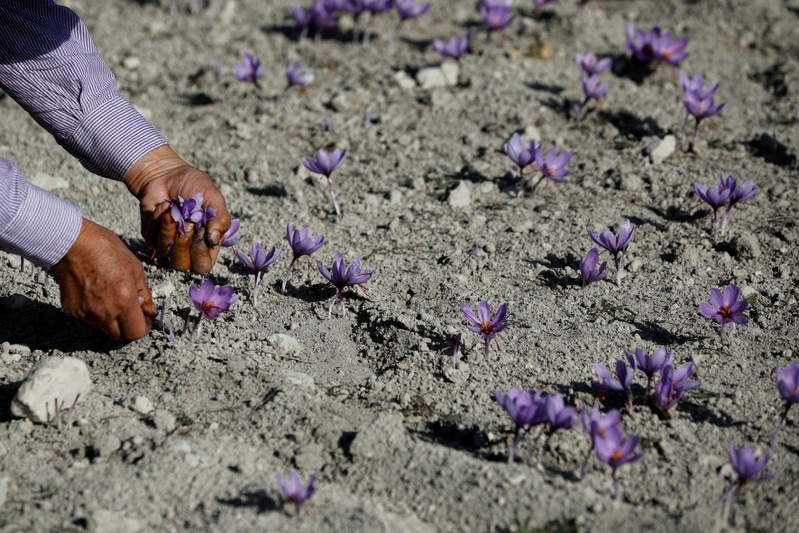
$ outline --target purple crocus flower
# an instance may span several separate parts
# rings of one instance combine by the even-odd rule
[[[235,64],[234,69],[235,75],[238,81],[252,83],[256,90],[260,91],[259,79],[261,78],[263,74],[260,60],[259,60],[249,53],[244,53],[242,57],[241,63]]]
[[[495,391],[495,399],[506,412],[516,426],[516,437],[518,437],[520,430],[541,423],[545,420],[545,413],[542,409],[542,391],[529,391],[514,387],[505,394],[499,391]]]
[[[225,232],[220,240],[219,245],[223,247],[231,247],[237,244],[243,237],[242,235],[236,235],[240,228],[240,219],[232,219],[230,227],[227,232]]]
[[[616,409],[612,409],[606,414],[602,416],[599,406],[595,404],[589,413],[585,411],[581,414],[581,422],[585,430],[588,434],[591,440],[592,447],[595,445],[596,439],[604,437],[609,428],[616,428],[620,426],[621,420],[621,412]]]
[[[303,162],[304,166],[313,173],[324,175],[327,181],[329,191],[337,215],[340,215],[340,209],[331,177],[332,173],[341,165],[346,156],[346,150],[339,150],[337,147],[332,153],[328,153],[322,149],[318,150],[314,159],[306,158]]]
[[[579,421],[575,407],[571,406],[566,406],[563,397],[558,394],[553,395],[549,395],[545,397],[545,408],[547,428],[546,432],[550,435],[559,429],[569,429],[575,426]]]
[[[741,185],[737,185],[730,196],[728,205],[721,222],[721,232],[724,234],[728,225],[733,208],[738,204],[749,200],[755,195],[757,191],[752,180],[748,180]],[[733,180],[732,175],[728,179]]]
[[[633,239],[635,231],[628,218],[623,224],[618,233],[614,235],[609,229],[605,229],[597,235],[590,230],[586,230],[590,239],[598,245],[609,252],[613,257],[617,275],[617,284],[618,286],[623,275],[623,258],[627,248]]]
[[[178,225],[178,231],[181,235],[186,233],[186,222],[191,222],[197,226],[202,226],[206,220],[206,213],[203,207],[204,198],[202,193],[198,192],[191,198],[187,200],[179,196],[177,200],[167,200],[170,205],[170,213],[172,217]]]
[[[480,6],[480,15],[483,20],[484,25],[489,33],[503,29],[509,26],[515,18],[515,15],[510,15],[510,2],[506,0],[482,0]]]
[[[726,336],[726,330],[729,324],[747,324],[748,318],[743,315],[749,304],[744,300],[740,299],[740,291],[736,284],[730,284],[721,291],[716,288],[711,288],[710,293],[710,303],[703,303],[698,308],[699,313],[722,325],[721,334],[723,340]]]
[[[290,14],[296,26],[300,33],[299,36],[301,40],[306,35],[313,21],[314,15],[311,9],[305,11],[297,5],[292,5],[290,8]]]
[[[317,268],[321,275],[329,281],[336,289],[336,293],[331,302],[329,309],[329,318],[332,314],[332,308],[335,303],[341,301],[343,306],[344,290],[349,287],[353,287],[367,282],[371,277],[374,270],[361,270],[361,259],[353,259],[348,266],[340,254],[337,250],[334,255],[334,261],[331,269],[329,270],[323,265],[321,261],[317,261]]]
[[[299,61],[298,63],[288,63],[286,68],[287,88],[292,87],[298,87],[301,93],[305,91],[305,87],[311,83],[314,79],[314,74],[304,71],[305,65]]]
[[[662,347],[655,350],[651,356],[639,348],[635,348],[634,354],[629,351],[625,348],[624,352],[629,361],[635,359],[637,369],[644,373],[647,377],[647,394],[649,394],[654,376],[665,366],[671,366],[673,357],[671,353],[666,348]]]
[[[683,85],[683,104],[689,114],[694,117],[695,121],[692,137],[692,143],[696,138],[699,125],[703,119],[718,115],[727,103],[715,104],[714,95],[718,88],[718,84],[709,89],[688,89]]]
[[[565,182],[565,178],[569,173],[567,168],[572,156],[571,152],[566,151],[559,155],[557,153],[556,148],[552,148],[544,157],[543,151],[540,147],[535,154],[535,162],[544,177],[556,183],[561,183]]]
[[[580,277],[585,283],[589,283],[603,280],[607,275],[608,271],[607,266],[607,262],[603,261],[600,266],[598,263],[599,252],[596,248],[592,248],[587,254],[585,258],[580,260]]]
[[[460,304],[460,308],[468,322],[466,325],[467,329],[482,336],[484,340],[484,353],[487,358],[489,351],[490,341],[495,338],[496,334],[507,328],[507,323],[504,321],[508,305],[507,303],[502,304],[492,316],[490,307],[486,300],[478,302],[478,313],[476,316],[468,305],[464,303]]]
[[[535,140],[531,140],[529,144],[524,143],[519,133],[514,133],[508,142],[503,145],[503,149],[506,154],[519,168],[520,178],[519,185],[520,191],[524,181],[524,169],[536,160],[536,155],[540,149],[536,145]]]
[[[459,37],[454,35],[446,43],[438,39],[434,40],[433,45],[435,49],[441,56],[452,58],[459,62],[462,55],[464,55],[469,49],[471,36],[469,32],[465,36]]]
[[[276,478],[277,482],[282,494],[283,503],[292,503],[295,507],[295,515],[298,515],[302,505],[314,495],[316,491],[314,484],[317,478],[316,474],[311,475],[307,483],[303,484],[299,474],[296,470],[292,470],[287,480],[282,473],[277,473]]]
[[[790,409],[793,404],[799,403],[799,366],[795,363],[791,362],[785,368],[776,370],[776,383],[779,394],[785,401],[783,412],[775,428],[772,433],[771,443],[772,447],[776,445],[779,428],[785,423]]]
[[[713,227],[719,229],[718,209],[729,201],[736,189],[737,185],[735,179],[731,176],[725,178],[722,172],[719,182],[707,187],[697,182],[695,184],[695,193],[713,209]]]
[[[267,253],[260,243],[253,243],[249,256],[237,250],[233,250],[242,267],[254,275],[253,284],[253,305],[257,307],[257,301],[261,278],[262,273],[280,257],[282,251],[282,247],[277,249],[273,246]]]
[[[202,327],[203,319],[208,320],[213,320],[217,318],[224,312],[228,311],[233,304],[238,300],[238,295],[235,294],[233,287],[226,285],[223,286],[215,285],[211,280],[204,279],[199,286],[192,285],[189,289],[189,295],[192,302],[195,307],[200,313],[196,320],[194,334],[194,338],[199,337]],[[187,327],[189,318],[187,316]]]
[[[417,4],[417,0],[395,0],[394,5],[400,17],[401,21],[417,18],[426,13],[430,8],[432,4],[429,2],[421,4]]]
[[[731,465],[737,476],[734,486],[735,497],[737,496],[746,485],[766,481],[773,478],[775,474],[769,474],[764,472],[769,459],[768,454],[763,454],[759,457],[755,458],[753,448],[749,446],[744,446],[736,449],[731,442],[728,446],[728,455]]]
[[[282,290],[285,294],[286,287],[290,274],[299,258],[303,256],[309,256],[320,248],[325,242],[325,237],[321,235],[317,237],[310,236],[310,230],[306,228],[296,230],[292,228],[292,223],[288,222],[286,232],[286,238],[292,251],[292,259],[286,273],[283,281]]]
[[[681,69],[679,72],[679,83],[684,94],[691,92],[701,99],[711,96],[716,92],[719,87],[719,83],[709,87],[704,86],[704,78],[702,74],[698,74],[691,78]]]
[[[660,27],[654,27],[647,32],[641,28],[636,29],[632,23],[628,21],[626,32],[626,47],[638,61],[646,65],[650,65],[654,62],[661,62],[676,66],[689,56],[686,50],[688,43],[688,38],[673,39],[670,33],[661,31]]]
[[[589,51],[585,54],[577,53],[575,56],[576,63],[581,67],[582,71],[590,76],[600,74],[609,70],[612,65],[612,60],[609,58],[598,60],[595,54]]]
[[[581,83],[585,98],[584,105],[591,99],[600,100],[605,94],[609,86],[608,82],[601,82],[600,78],[596,74],[588,76],[581,74]]]
[[[593,385],[599,390],[602,395],[612,392],[620,392],[624,397],[628,412],[632,413],[633,408],[632,403],[632,398],[630,394],[630,388],[635,378],[636,361],[629,352],[626,352],[627,358],[630,365],[629,369],[623,360],[617,360],[615,364],[615,372],[611,373],[604,365],[598,363],[594,365],[594,370],[601,381],[593,380]]]
[[[689,362],[679,366],[675,372],[670,365],[664,366],[661,370],[661,376],[655,390],[655,400],[664,417],[668,417],[668,411],[678,403],[686,392],[697,389],[701,386],[701,381],[697,380],[690,380],[694,372],[694,367],[693,363]]]
[[[612,470],[612,476],[615,483],[616,475],[616,471],[620,466],[638,461],[643,457],[643,454],[637,454],[633,453],[638,443],[638,437],[634,435],[630,435],[625,438],[623,434],[623,430],[616,426],[609,426],[603,435],[597,437],[594,442],[597,456],[599,460],[609,465]]]
[[[316,37],[319,38],[319,30],[336,27],[339,21],[338,12],[340,9],[340,4],[338,0],[315,0],[310,10],[312,18],[312,23],[317,29]]]

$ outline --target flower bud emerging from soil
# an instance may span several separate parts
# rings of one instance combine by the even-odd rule
[[[259,80],[263,74],[262,68],[260,60],[248,53],[244,53],[241,62],[234,65],[234,70],[237,81],[252,83],[256,90],[260,90]]]
[[[303,484],[300,475],[296,470],[292,470],[287,480],[282,473],[277,473],[276,479],[282,495],[282,500],[283,504],[289,503],[295,505],[295,515],[299,514],[302,505],[307,501],[315,494],[316,490],[314,485],[317,478],[317,474],[312,474],[309,478],[307,483]]]

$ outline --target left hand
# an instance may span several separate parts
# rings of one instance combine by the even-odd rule
[[[231,220],[224,198],[207,174],[189,165],[168,146],[162,146],[151,151],[136,162],[125,177],[124,182],[130,191],[140,202],[142,235],[148,244],[159,253],[168,253],[172,267],[180,271],[191,271],[202,275],[211,270],[221,249],[218,245],[225,232],[229,229]],[[194,224],[186,222],[186,233],[178,235],[177,224],[170,214],[170,205],[166,200],[182,197],[187,199],[199,192],[203,193],[205,208],[212,207],[216,209],[216,216],[209,221],[206,227],[195,231]]]

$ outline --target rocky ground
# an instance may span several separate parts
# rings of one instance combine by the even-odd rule
[[[229,249],[209,278],[234,285],[241,298],[230,313],[207,325],[199,339],[182,336],[171,344],[160,331],[127,346],[114,344],[61,314],[55,282],[7,253],[0,257],[0,391],[0,523],[4,530],[415,531],[708,531],[721,528],[722,497],[734,478],[726,456],[726,444],[753,445],[779,476],[743,492],[731,511],[730,530],[799,530],[799,412],[793,412],[773,448],[768,439],[783,406],[774,383],[774,371],[797,359],[799,278],[797,161],[799,89],[799,4],[790,1],[666,2],[560,2],[536,14],[527,2],[517,2],[515,24],[487,40],[473,1],[437,1],[419,22],[406,24],[392,49],[388,42],[395,20],[379,18],[369,47],[351,43],[351,20],[337,33],[298,41],[288,18],[289,1],[216,3],[200,14],[146,2],[71,0],[118,79],[120,88],[185,158],[214,175],[246,236],[242,244],[284,245],[287,222],[326,236],[328,243],[312,257],[330,265],[335,250],[375,271],[367,292],[354,294],[327,319],[332,291],[308,261],[300,264],[284,295],[279,284],[289,259],[284,256],[267,274],[257,309],[248,301],[249,279],[235,270]],[[607,468],[593,458],[579,477],[590,443],[580,428],[556,434],[538,466],[508,461],[509,419],[493,399],[494,390],[541,386],[583,409],[594,403],[593,363],[612,364],[625,347],[669,347],[677,362],[694,361],[703,385],[663,421],[640,398],[645,384],[639,378],[635,409],[623,421],[641,440],[642,461],[620,468],[617,497]],[[7,97],[0,99],[0,155],[120,235],[141,257],[156,295],[171,293],[166,320],[179,329],[193,308],[186,293],[196,278],[151,261],[138,233],[137,206],[121,185],[88,174]],[[702,123],[695,149],[689,152],[676,70],[664,67],[641,80],[624,69],[626,21],[691,38],[685,70],[721,83],[717,100],[728,102],[721,115]],[[31,367],[50,356],[84,361],[93,386],[57,423],[38,423],[12,415],[11,402]],[[514,166],[500,150],[514,131],[574,154],[567,183],[517,198]],[[622,285],[609,280],[582,287],[578,262],[592,246],[584,230],[617,229],[626,218],[636,227]],[[711,184],[722,173],[754,181],[760,192],[736,211],[725,237],[711,232],[710,212],[693,193],[693,182]],[[711,289],[733,282],[753,303],[750,319],[727,343],[697,311]],[[582,96],[574,54],[590,50],[615,59],[603,108],[575,121],[571,108]],[[486,358],[479,338],[466,330],[458,304],[509,303],[508,326]],[[318,492],[298,519],[282,508],[274,473],[293,469],[318,475]],[[319,148],[347,148],[347,159],[334,177],[344,214],[335,216],[324,184],[300,164]],[[441,71],[424,70],[440,61],[430,42],[472,30],[473,47],[457,85]],[[231,77],[233,65],[245,51],[262,59],[263,95]],[[283,92],[285,63],[301,59],[317,77],[306,93]],[[463,338],[457,369],[451,368],[452,341]],[[621,407],[610,398],[602,408]]]

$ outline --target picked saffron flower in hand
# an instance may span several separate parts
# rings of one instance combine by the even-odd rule
[[[506,0],[481,0],[480,7],[480,15],[483,20],[483,23],[489,33],[503,29],[509,26],[515,18],[515,15],[510,15],[510,2]]]
[[[295,505],[295,515],[299,514],[301,506],[315,494],[316,490],[314,484],[317,478],[316,474],[311,475],[307,483],[303,483],[299,474],[296,470],[292,470],[287,480],[282,473],[277,473],[276,479],[282,495],[282,500],[283,504],[289,503]]]
[[[609,58],[598,60],[595,54],[589,51],[585,54],[577,53],[575,56],[576,63],[579,65],[583,72],[590,76],[591,76],[603,73],[609,70],[612,66],[612,60]]]
[[[695,183],[695,193],[713,209],[713,227],[719,230],[718,209],[729,201],[736,189],[736,182],[732,176],[725,178],[722,172],[719,182],[707,187],[699,183]]]
[[[240,219],[232,219],[230,227],[227,232],[225,232],[220,240],[219,245],[223,247],[231,247],[237,244],[243,237],[242,235],[236,235],[240,228]]]
[[[435,49],[440,55],[454,59],[460,63],[460,59],[469,49],[471,36],[468,32],[464,37],[452,36],[447,43],[437,39],[433,41],[433,45]]]
[[[605,261],[598,265],[599,252],[596,248],[592,248],[587,254],[585,258],[580,260],[580,276],[584,283],[589,283],[604,280],[608,273],[607,262]]]
[[[484,353],[487,358],[489,352],[490,342],[496,335],[507,327],[507,323],[504,321],[508,305],[507,303],[501,305],[493,316],[489,304],[485,300],[479,302],[478,307],[478,315],[476,315],[466,303],[460,304],[460,308],[468,322],[466,325],[467,329],[482,336],[484,340]]]
[[[748,318],[742,314],[747,310],[749,305],[747,301],[740,299],[740,291],[736,284],[730,284],[721,291],[716,288],[711,288],[710,293],[710,303],[703,303],[698,308],[699,313],[721,325],[721,334],[722,340],[726,339],[728,326],[734,329],[735,324],[747,324]]]
[[[282,288],[282,292],[285,293],[287,283],[291,273],[298,259],[303,256],[309,256],[319,249],[325,242],[325,237],[321,235],[317,237],[310,236],[310,230],[306,228],[296,230],[292,228],[292,223],[288,222],[286,232],[286,238],[292,251],[292,259],[283,280]]]
[[[623,277],[623,259],[627,249],[633,238],[635,231],[628,218],[623,224],[618,233],[614,235],[609,229],[605,229],[598,234],[594,234],[590,229],[587,231],[589,238],[598,245],[610,253],[613,257],[616,270],[617,285],[620,285],[621,278]]]
[[[776,385],[779,393],[785,402],[782,414],[775,428],[772,433],[771,442],[772,447],[776,445],[778,430],[785,423],[790,409],[793,404],[799,403],[799,366],[795,363],[791,361],[785,368],[776,370]]]
[[[299,62],[297,63],[288,63],[286,69],[287,86],[286,89],[293,87],[299,87],[300,92],[304,92],[306,87],[315,79],[314,74],[304,71],[305,67],[303,63]]]
[[[177,224],[179,234],[185,234],[187,230],[186,223],[190,222],[198,226],[202,226],[207,219],[205,210],[203,208],[204,197],[202,193],[198,192],[191,198],[187,200],[179,196],[177,200],[166,200],[170,205],[170,214]]]
[[[636,363],[636,368],[642,372],[647,376],[647,395],[650,393],[652,382],[655,375],[660,372],[664,366],[671,366],[673,357],[671,353],[666,348],[662,347],[655,350],[655,352],[650,356],[643,350],[636,347],[633,354],[625,348],[624,351],[626,357],[630,360],[634,359]]]
[[[344,309],[343,299],[344,297],[344,290],[349,287],[354,287],[367,282],[371,277],[374,271],[372,270],[361,270],[361,259],[353,259],[348,266],[338,250],[334,255],[334,261],[331,269],[329,271],[321,261],[317,261],[317,268],[320,274],[331,284],[336,288],[336,294],[331,300],[328,317],[332,316],[332,311],[333,305],[337,302],[342,302],[342,309]]]
[[[263,73],[260,60],[259,60],[249,53],[244,53],[240,63],[235,64],[234,68],[236,79],[243,82],[252,83],[255,89],[259,91],[261,88],[258,80],[262,77]]]
[[[213,320],[217,318],[224,312],[228,311],[233,304],[238,300],[238,295],[235,294],[233,287],[226,285],[215,285],[211,280],[204,279],[199,286],[192,285],[189,289],[189,295],[192,302],[195,307],[200,313],[196,322],[194,334],[195,338],[199,336],[201,331],[203,320]]]
[[[260,243],[253,243],[249,257],[242,252],[235,250],[233,251],[240,262],[241,266],[254,275],[253,282],[253,305],[257,308],[257,301],[261,278],[262,273],[280,257],[283,248],[272,247],[267,253]]]
[[[312,172],[318,174],[325,176],[328,185],[328,189],[332,199],[336,214],[340,216],[340,208],[338,204],[331,177],[333,173],[341,164],[346,156],[346,150],[339,150],[337,147],[332,153],[328,153],[322,149],[318,150],[314,159],[306,158],[303,163],[306,168]]]

